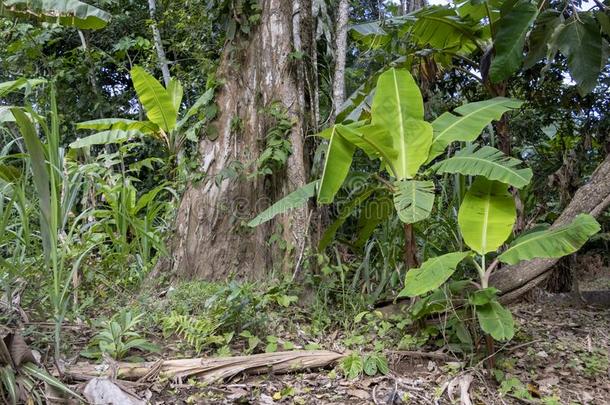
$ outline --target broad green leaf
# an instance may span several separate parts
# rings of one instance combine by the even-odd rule
[[[393,147],[399,155],[392,162],[397,179],[411,178],[416,174],[420,166],[426,161],[432,140],[432,126],[423,120],[424,113],[421,93],[410,73],[406,70],[400,70],[391,68],[379,77],[372,108],[372,124],[386,129],[390,134],[393,140]]]
[[[559,11],[552,9],[548,9],[543,11],[542,11],[536,20],[534,27],[528,37],[528,52],[524,62],[524,68],[529,69],[546,56],[549,49],[549,45],[553,36],[554,32],[557,28],[564,20],[563,16]]]
[[[483,177],[477,177],[466,194],[459,210],[458,217],[459,227],[465,242],[471,249],[482,255],[494,251],[503,244],[510,235],[516,218],[516,211],[514,199],[507,189],[508,185],[495,181],[490,181]]]
[[[337,125],[332,129],[325,160],[324,167],[317,198],[318,202],[322,204],[329,204],[333,202],[335,195],[343,183],[349,171],[351,165],[355,147],[352,143],[346,140],[337,130]]]
[[[141,133],[148,134],[153,134],[159,132],[159,127],[155,124],[149,121],[137,121],[128,119],[116,118],[102,118],[104,119],[99,119],[81,122],[76,124],[76,129],[89,129],[101,131],[108,130],[141,131]]]
[[[432,168],[439,173],[459,173],[464,175],[477,176],[482,176],[490,180],[496,180],[513,186],[517,188],[521,188],[530,183],[533,174],[530,168],[519,169],[516,167],[523,163],[519,160],[505,155],[500,151],[489,146],[485,146],[475,151],[476,146],[472,145],[457,152],[454,157],[445,160],[440,162]]]
[[[421,9],[412,14],[414,21],[413,27],[410,31],[411,40],[419,46],[439,50],[446,51],[450,54],[469,54],[480,47],[479,43],[483,42],[487,39],[477,20],[460,18],[456,9],[450,7],[436,6],[429,6]]]
[[[372,353],[364,358],[364,366],[363,368],[366,375],[373,376],[378,373],[385,376],[389,371],[389,367],[386,358],[382,354],[378,353]]]
[[[477,316],[482,330],[497,340],[510,340],[514,335],[514,322],[511,312],[496,301],[494,301],[484,305],[476,307]]]
[[[585,214],[580,214],[569,224],[553,229],[529,233],[515,240],[505,252],[501,254],[498,258],[504,263],[512,265],[524,260],[530,260],[536,258],[559,258],[575,252],[582,247],[590,237],[600,231],[600,225],[591,215]]]
[[[584,95],[590,92],[596,86],[603,62],[602,57],[602,40],[599,27],[595,20],[589,13],[582,12],[578,14],[578,18],[573,17],[566,22],[565,26],[557,38],[557,44],[560,51],[567,59],[568,68],[572,77],[577,84],[579,92]]]
[[[428,163],[441,154],[442,154],[448,145],[455,141],[468,142],[474,141],[481,133],[486,126],[494,120],[499,120],[505,112],[521,107],[522,102],[502,97],[498,97],[493,99],[465,104],[454,110],[460,116],[447,112],[444,113],[435,120],[432,124],[434,131],[433,141],[427,161]]]
[[[400,32],[408,35],[411,42],[418,47],[450,52],[454,54],[469,54],[480,46],[477,42],[483,42],[486,38],[477,20],[461,18],[454,8],[447,6],[429,6],[404,16],[383,19],[383,22],[378,21],[350,26],[351,36],[366,49],[381,47],[388,43],[392,36],[383,27],[390,26]]]
[[[155,78],[139,66],[135,66],[131,71],[131,77],[139,99],[145,109],[148,119],[160,127],[167,133],[171,132],[176,126],[177,113],[172,96],[169,93]]]
[[[338,124],[336,128],[340,135],[344,137],[348,141],[365,152],[371,159],[380,158],[386,161],[390,161],[398,156],[397,152],[393,149],[391,136],[383,127],[372,125],[368,125],[355,127]]]
[[[421,295],[438,288],[448,280],[455,271],[459,263],[472,253],[469,252],[455,252],[429,259],[423,263],[421,267],[409,270],[406,275],[405,288],[399,293],[398,297],[413,297]]]
[[[375,21],[374,22],[370,22],[353,25],[349,27],[349,32],[352,38],[364,46],[370,49],[378,48],[388,43],[392,37],[380,26],[379,22]]]
[[[520,66],[523,60],[523,51],[526,35],[530,27],[537,15],[538,9],[536,5],[527,0],[520,0],[513,5],[509,12],[503,15],[497,24],[497,32],[494,41],[494,46],[495,54],[490,67],[489,75],[492,82],[500,82],[510,77]]]
[[[309,199],[315,195],[316,188],[320,180],[316,180],[303,186],[289,194],[265,210],[247,224],[250,227],[255,227],[270,220],[279,214],[286,212],[291,209],[300,207],[306,204]]]
[[[127,139],[138,137],[143,134],[139,131],[128,131],[116,129],[104,131],[82,138],[80,138],[68,145],[72,148],[79,148],[88,147],[96,145],[105,145],[115,143],[119,143],[129,140]]]
[[[394,204],[399,217],[403,223],[410,224],[418,222],[429,217],[433,207],[435,195],[435,187],[433,181],[399,180],[395,182],[396,190],[394,197]]]
[[[168,85],[167,90],[168,93],[172,99],[172,102],[174,106],[175,112],[179,112],[183,96],[183,88],[181,84],[177,79],[171,78]]]
[[[81,29],[99,29],[105,27],[111,18],[110,14],[93,6],[77,0],[0,0],[0,15],[29,19],[34,17],[41,21],[54,22],[66,26],[74,26]]]
[[[340,366],[343,371],[344,375],[349,379],[354,379],[358,377],[362,373],[364,369],[364,364],[363,359],[360,354],[353,352],[341,361]]]
[[[138,122],[138,121],[129,119],[115,118],[101,118],[103,119],[98,119],[81,122],[76,124],[76,129],[85,129],[98,130],[100,131],[110,129],[121,129],[126,130],[129,126]]]
[[[339,229],[352,214],[356,208],[369,198],[376,190],[376,187],[370,186],[367,187],[341,208],[338,218],[326,229],[319,243],[319,250],[322,251],[328,247],[334,238]]]

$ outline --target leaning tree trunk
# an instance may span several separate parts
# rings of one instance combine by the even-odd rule
[[[206,175],[202,183],[190,185],[182,199],[177,217],[175,237],[172,246],[172,266],[175,276],[184,279],[201,278],[211,280],[220,280],[232,275],[250,279],[261,278],[272,266],[287,268],[286,263],[303,253],[307,244],[308,208],[292,210],[289,216],[283,216],[253,229],[246,227],[245,223],[282,196],[305,184],[307,178],[304,156],[304,95],[301,62],[292,56],[294,51],[300,51],[302,32],[311,13],[311,6],[301,7],[300,3],[281,0],[263,0],[259,23],[247,37],[238,37],[225,49],[218,71],[219,78],[224,81],[216,100],[220,113],[213,126],[217,140],[203,139],[200,144],[201,170]],[[293,125],[288,135],[292,151],[283,169],[268,176],[248,176],[265,146],[266,135],[276,123],[263,109],[279,102]]]
[[[552,227],[559,227],[572,221],[578,214],[587,213],[597,217],[610,205],[610,153],[593,173],[588,183],[578,189],[574,196]],[[546,279],[552,267],[557,263],[559,259],[536,259],[531,261],[501,268],[492,275],[490,285],[499,289],[503,295],[501,299],[505,302],[512,301],[528,291]]]

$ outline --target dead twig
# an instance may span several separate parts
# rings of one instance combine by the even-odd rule
[[[409,351],[408,351],[404,350],[393,350],[388,352],[395,355],[406,357],[419,358],[425,358],[441,360],[446,361],[454,361],[457,359],[453,357],[444,353],[434,352]]]

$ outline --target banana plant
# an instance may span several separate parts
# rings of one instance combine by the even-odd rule
[[[514,336],[514,325],[511,313],[499,303],[497,298],[499,291],[489,285],[490,276],[500,263],[511,265],[537,258],[559,258],[577,251],[589,238],[600,230],[600,225],[593,217],[587,214],[578,215],[571,223],[555,228],[533,230],[516,238],[505,249],[500,249],[511,236],[516,217],[515,201],[509,191],[507,183],[477,176],[466,194],[458,214],[458,224],[464,240],[470,250],[450,253],[429,259],[418,268],[407,271],[404,288],[398,297],[412,297],[421,296],[439,288],[449,280],[461,262],[468,258],[478,272],[479,278],[478,289],[469,294],[469,303],[474,307],[481,329],[496,340],[508,340]],[[493,257],[491,262],[487,267],[488,257]]]
[[[119,118],[105,118],[82,122],[77,124],[77,129],[94,130],[99,131],[84,138],[78,139],[70,144],[70,148],[79,148],[125,142],[135,137],[151,137],[163,143],[170,158],[179,157],[187,138],[195,141],[197,132],[206,121],[201,119],[187,129],[187,125],[192,117],[196,115],[200,109],[209,105],[214,95],[214,87],[208,90],[180,117],[179,111],[182,104],[183,88],[179,81],[172,78],[166,88],[156,79],[141,67],[135,66],[130,72],[133,84],[138,98],[146,113],[147,120],[142,121]],[[206,119],[213,119],[214,108],[208,108]]]
[[[61,243],[74,239],[80,225],[89,212],[85,211],[69,222],[83,179],[79,172],[65,173],[66,159],[65,151],[61,146],[60,122],[57,107],[55,85],[51,82],[49,86],[50,111],[48,118],[39,114],[30,106],[10,108],[10,121],[14,121],[22,137],[27,160],[38,202],[40,218],[40,234],[44,255],[44,267],[51,275],[50,296],[55,324],[55,356],[59,359],[61,325],[65,317],[69,302],[70,288],[72,277],[79,268],[83,260],[93,249],[95,245],[85,245],[80,252],[75,252],[69,243]],[[21,89],[27,83],[21,79],[6,87],[4,94]],[[4,85],[0,84],[0,90]]]
[[[490,122],[498,119],[506,112],[519,107],[522,102],[501,97],[462,105],[453,112],[446,112],[430,123],[424,120],[424,108],[421,92],[408,70],[391,68],[379,76],[372,105],[370,120],[334,125],[319,135],[329,141],[322,177],[316,185],[311,184],[287,197],[294,204],[287,204],[283,201],[278,202],[249,223],[250,227],[255,226],[284,211],[286,207],[305,202],[317,190],[317,202],[323,204],[330,204],[347,177],[356,149],[362,149],[371,159],[380,160],[380,172],[374,175],[381,190],[368,194],[380,199],[392,198],[398,217],[406,224],[413,224],[429,217],[434,205],[436,187],[432,179],[434,173],[457,173],[474,176],[483,176],[491,180],[501,180],[519,189],[530,181],[533,172],[527,168],[519,168],[521,161],[506,156],[497,149],[487,146],[478,149],[474,146],[469,146],[450,158],[432,166],[434,162],[453,142],[474,142]],[[324,248],[340,226],[333,223],[324,236],[320,247]],[[370,232],[382,217],[378,215],[363,227],[363,231]],[[340,213],[338,221],[345,221],[350,212]],[[346,209],[355,209],[359,205],[347,204]]]

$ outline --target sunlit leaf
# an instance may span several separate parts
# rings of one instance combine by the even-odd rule
[[[421,295],[438,288],[448,280],[455,271],[459,263],[472,253],[468,252],[455,252],[429,259],[422,264],[419,268],[412,269],[407,272],[405,283],[405,288],[399,293],[398,297],[413,297]]]
[[[500,261],[509,264],[515,264],[524,260],[530,260],[536,258],[559,258],[575,252],[583,246],[591,236],[600,231],[600,225],[591,215],[585,214],[579,214],[571,223],[564,226],[552,229],[529,233],[513,241],[508,249],[499,256]]]
[[[481,255],[497,250],[507,239],[510,235],[516,218],[516,211],[514,199],[507,189],[508,185],[495,181],[490,181],[483,177],[478,177],[467,192],[459,209],[458,218],[459,227],[465,242],[472,249]]]

